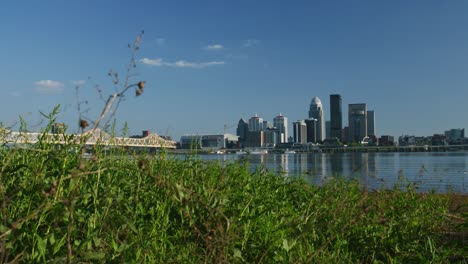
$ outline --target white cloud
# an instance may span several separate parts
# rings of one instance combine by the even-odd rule
[[[209,45],[203,48],[206,50],[220,50],[224,49],[224,46],[219,44],[215,44],[213,45]]]
[[[261,41],[256,39],[247,39],[249,40],[245,40],[243,44],[244,47],[252,47],[257,46],[261,44]]]
[[[78,86],[84,85],[86,82],[85,80],[73,80],[72,83],[73,85]]]
[[[40,93],[48,94],[55,93],[60,93],[62,92],[64,88],[64,84],[60,82],[51,80],[41,80],[34,83],[36,87],[36,91],[37,91]]]
[[[146,64],[146,65],[163,67],[164,66],[168,67],[185,68],[197,68],[199,69],[211,66],[222,65],[226,64],[225,63],[224,61],[220,61],[200,62],[190,62],[183,60],[181,60],[173,62],[166,62],[164,61],[160,58],[155,59],[143,58],[144,59],[140,59],[140,63]]]
[[[139,60],[141,64],[142,63],[147,65],[156,66],[165,66],[163,62],[161,58],[155,59],[144,58]]]

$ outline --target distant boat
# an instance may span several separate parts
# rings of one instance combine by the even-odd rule
[[[238,150],[240,151],[236,151],[236,154],[241,155],[247,154],[248,153],[242,150]]]
[[[217,153],[215,154],[224,154],[224,152],[219,150],[215,152]]]
[[[297,153],[293,150],[287,150],[283,153],[288,154],[294,154]]]

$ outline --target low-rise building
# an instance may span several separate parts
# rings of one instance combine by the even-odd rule
[[[180,140],[180,144],[181,148],[186,149],[219,149],[226,148],[226,146],[237,145],[238,139],[240,137],[230,134],[216,134],[212,135],[186,135],[182,136]]]
[[[394,138],[393,136],[386,135],[382,135],[379,139],[379,145],[382,146],[393,146],[395,145]]]
[[[451,129],[444,132],[444,134],[446,138],[448,143],[451,144],[455,145],[458,144],[463,144],[465,137],[465,130],[460,128],[458,129]]]

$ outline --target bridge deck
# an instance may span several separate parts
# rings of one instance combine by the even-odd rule
[[[77,143],[84,141],[86,145],[102,145],[117,146],[138,147],[161,148],[176,148],[176,145],[174,141],[167,140],[162,138],[156,134],[152,134],[146,137],[138,138],[114,137],[99,129],[88,131],[81,134],[58,134],[46,133],[24,132],[18,132],[3,130],[0,134],[0,141],[19,144],[34,144],[41,140],[50,143],[58,144]]]

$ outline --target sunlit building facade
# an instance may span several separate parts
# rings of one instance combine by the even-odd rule
[[[264,126],[263,119],[256,114],[254,116],[249,119],[248,125],[249,131],[262,131]]]
[[[294,143],[303,144],[307,143],[307,129],[306,124],[304,120],[299,120],[295,122],[293,122],[293,133]]]
[[[309,110],[309,118],[312,118],[317,119],[317,140],[322,142],[325,138],[325,124],[323,108],[321,101],[318,97],[314,97],[311,102]]]
[[[288,118],[284,116],[281,113],[273,119],[273,126],[278,129],[279,137],[279,143],[286,143],[288,138]]]

